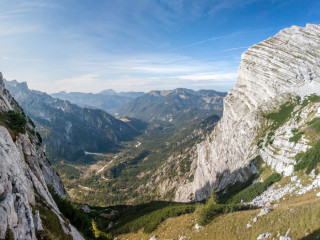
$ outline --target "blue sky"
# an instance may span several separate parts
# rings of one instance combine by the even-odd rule
[[[242,52],[252,45],[272,36],[282,29],[294,25],[305,26],[306,22],[320,24],[320,1],[298,0],[173,0],[106,0],[30,1],[0,0],[0,70],[8,80],[27,81],[30,88],[52,93],[63,90],[68,91],[96,92],[110,88],[120,91],[143,91],[169,89],[180,87],[195,89],[211,89],[226,91],[234,86]]]

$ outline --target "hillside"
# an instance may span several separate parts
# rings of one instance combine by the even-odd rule
[[[152,91],[117,109],[112,112],[116,116],[127,116],[137,118],[147,122],[158,123],[170,123],[179,126],[197,119],[203,119],[212,115],[216,115],[221,116],[223,107],[223,98],[227,93],[217,92],[213,90],[203,90],[195,91],[181,88],[179,89],[164,91]]]
[[[167,219],[163,222],[152,232],[146,233],[141,230],[134,233],[121,234],[117,235],[119,239],[149,239],[155,235],[157,236],[157,240],[172,239],[195,239],[208,240],[212,239],[219,240],[233,240],[240,239],[257,240],[259,236],[265,233],[270,233],[269,238],[264,239],[280,239],[289,240],[293,239],[310,240],[319,239],[320,233],[318,219],[320,215],[320,201],[315,192],[311,192],[307,194],[294,199],[285,200],[280,203],[276,203],[269,207],[272,211],[261,218],[249,228],[247,226],[262,210],[258,209],[224,214],[217,217],[207,225],[198,230],[194,228],[198,216],[193,213]],[[283,238],[287,235],[287,238]]]
[[[122,92],[118,93],[112,90],[105,90],[101,92],[96,94],[91,93],[73,92],[68,93],[63,91],[62,92],[50,94],[53,98],[58,98],[62,100],[66,100],[74,104],[78,105],[82,107],[88,107],[101,109],[107,112],[109,112],[126,104],[138,97],[145,94],[142,92]]]
[[[102,153],[112,152],[116,151],[119,142],[129,140],[138,135],[145,125],[133,120],[132,123],[137,122],[136,126],[131,125],[130,120],[124,122],[113,117],[104,111],[97,109],[83,108],[69,102],[54,98],[45,93],[28,89],[27,83],[19,83],[16,81],[5,81],[6,86],[10,92],[26,113],[34,122],[43,139],[46,150],[50,155],[52,159],[57,159],[61,158],[66,160],[73,161],[86,158],[85,152]]]
[[[35,130],[33,122],[25,116],[23,111],[4,87],[2,75],[0,72],[0,174],[1,178],[0,187],[0,207],[1,217],[0,238],[3,239],[59,239],[75,239],[79,240],[84,239],[76,229],[62,215],[58,207],[52,197],[47,186],[50,186],[58,194],[63,197],[69,197],[65,191],[61,180],[50,164],[44,153],[39,136]]]

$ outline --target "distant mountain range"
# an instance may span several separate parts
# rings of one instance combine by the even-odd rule
[[[126,119],[126,122],[120,120],[115,118],[104,111],[99,109],[86,108],[80,107],[67,101],[54,98],[47,94],[39,91],[30,90],[25,82],[19,83],[16,81],[4,81],[7,88],[26,113],[36,124],[38,130],[43,138],[47,150],[54,158],[63,158],[69,160],[73,160],[83,155],[85,151],[90,152],[108,152],[113,151],[118,142],[129,139],[139,134],[139,132],[145,125],[136,120]]]
[[[201,90],[197,91],[181,88],[165,91],[152,91],[139,97],[132,101],[112,111],[115,116],[123,116],[123,115],[136,118],[148,122],[165,122],[179,125],[195,119],[204,119],[214,114],[220,116],[222,115],[223,107],[223,99],[226,93],[212,90]]]
[[[108,96],[117,96],[128,97],[134,99],[141,96],[145,94],[145,92],[136,92],[132,91],[126,92],[117,92],[111,89],[106,89],[108,90],[104,90],[97,94]]]
[[[60,93],[55,93],[51,94],[52,97],[70,101],[70,102],[78,105],[84,107],[98,108],[103,110],[109,112],[130,102],[136,98],[145,94],[144,92],[120,92],[118,93],[111,89],[107,89],[109,90],[104,90],[96,94],[92,93],[72,92],[68,93],[64,91],[58,92]]]

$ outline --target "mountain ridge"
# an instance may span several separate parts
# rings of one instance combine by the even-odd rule
[[[118,93],[111,89],[107,89],[109,90],[104,90],[98,93],[68,92],[63,91],[56,93],[50,94],[50,96],[63,100],[67,100],[74,104],[84,107],[95,108],[101,109],[107,112],[111,112],[112,110],[130,102],[136,98],[144,94],[143,92],[120,92]]]
[[[177,125],[182,125],[187,121],[204,118],[214,114],[221,116],[222,114],[222,109],[223,97],[227,94],[211,90],[201,90],[195,91],[190,89],[180,88],[172,90],[162,90],[164,91],[157,90],[151,91],[144,95],[137,98],[131,102],[111,112],[116,116],[127,116],[137,118],[147,122],[151,122],[155,123],[160,122],[165,122]]]
[[[5,81],[7,88],[30,117],[34,120],[42,135],[47,149],[53,157],[62,157],[71,160],[84,155],[84,151],[91,152],[106,152],[115,150],[118,142],[124,140],[128,140],[139,133],[141,125],[137,129],[128,122],[124,122],[111,116],[102,110],[98,109],[82,108],[67,101],[54,98],[47,94],[39,91],[29,90],[26,83],[22,83]]]

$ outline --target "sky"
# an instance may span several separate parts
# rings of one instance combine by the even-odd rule
[[[282,29],[293,25],[304,26],[308,23],[320,24],[320,0],[172,0],[51,0],[31,0],[27,1],[7,0],[0,0],[0,70],[7,80],[27,81],[29,88],[51,93],[60,91],[99,92],[105,89],[113,89],[117,91],[143,91],[172,89],[180,87],[194,89],[210,89],[225,91],[232,88],[235,84],[242,53],[251,46],[274,35]]]

